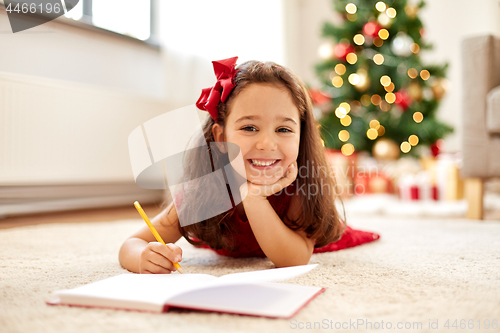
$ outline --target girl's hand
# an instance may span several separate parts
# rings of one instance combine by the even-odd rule
[[[144,274],[169,274],[176,269],[173,264],[174,262],[179,263],[182,259],[182,249],[173,243],[166,244],[166,246],[158,242],[150,242],[144,249],[141,254],[139,269],[139,273]]]
[[[295,161],[289,165],[286,175],[280,179],[275,183],[266,185],[251,183],[253,182],[248,181],[240,187],[241,197],[245,199],[248,198],[252,198],[265,199],[269,196],[280,191],[291,184],[296,178],[298,174],[297,162]]]

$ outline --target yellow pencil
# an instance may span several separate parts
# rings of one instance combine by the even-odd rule
[[[134,201],[134,205],[138,211],[141,216],[147,224],[157,241],[165,245],[166,245],[162,238],[161,237],[148,218],[138,201]],[[179,264],[177,263],[173,263],[173,264],[177,270],[178,271],[182,274],[183,273],[181,268]]]

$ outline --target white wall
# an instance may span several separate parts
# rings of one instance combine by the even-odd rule
[[[489,34],[500,35],[500,4],[498,0],[480,0],[476,1],[460,0],[436,0],[427,2],[427,6],[422,10],[421,17],[426,33],[425,38],[434,45],[434,50],[423,53],[423,58],[426,63],[441,63],[445,61],[449,61],[448,78],[450,85],[449,90],[443,99],[437,117],[455,127],[455,132],[446,139],[446,150],[455,151],[461,148],[460,138],[462,133],[461,108],[462,80],[461,69],[461,42],[464,38],[482,34]]]
[[[216,82],[211,61],[238,56],[238,64],[248,60],[273,61],[279,63],[283,63],[285,57],[284,52],[284,42],[283,19],[281,11],[282,3],[289,0],[248,0],[244,1],[224,0],[187,0],[183,1],[173,0],[161,0],[159,4],[159,39],[163,48],[164,72],[166,79],[166,95],[170,102],[178,106],[194,104],[200,95],[202,89],[212,85]]]
[[[322,22],[329,21],[333,23],[340,21],[337,13],[333,11],[332,0],[286,0],[284,5],[286,49],[285,53],[286,57],[286,66],[293,70],[305,82],[314,86],[318,86],[318,82],[314,71],[314,65],[320,61],[317,50],[324,40],[321,36]]]
[[[453,151],[460,150],[461,120],[461,76],[460,71],[461,65],[460,46],[461,42],[465,37],[488,33],[500,35],[500,6],[498,0],[480,0],[476,1],[464,0],[428,0],[426,7],[418,14],[424,25],[427,41],[434,43],[434,50],[422,52],[423,61],[427,64],[449,62],[448,78],[450,85],[449,90],[443,99],[438,112],[438,117],[451,125],[455,128],[455,133],[446,138],[446,151]],[[317,87],[313,66],[320,60],[317,51],[322,41],[320,37],[322,22],[327,21],[335,23],[339,16],[333,10],[332,0],[289,0],[286,7],[287,27],[287,56],[288,66],[294,70],[307,83]]]

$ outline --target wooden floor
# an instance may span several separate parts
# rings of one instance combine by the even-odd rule
[[[141,219],[141,218],[134,206],[128,207],[119,207],[111,208],[73,211],[61,212],[56,213],[19,216],[0,219],[0,229],[4,229],[28,225],[32,225],[44,223],[62,223],[71,222],[75,223],[80,222],[95,222],[110,221],[128,219]],[[152,205],[142,206],[147,215],[151,218],[161,212],[161,209],[159,205]]]

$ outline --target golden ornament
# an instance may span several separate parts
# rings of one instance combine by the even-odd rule
[[[420,101],[422,100],[422,89],[420,85],[417,81],[413,81],[409,84],[408,91],[408,92],[410,96],[413,100]]]
[[[410,4],[406,5],[404,9],[409,18],[413,19],[416,18],[417,14],[419,9],[418,6],[414,5],[408,5]]]
[[[444,78],[438,78],[432,83],[431,88],[435,99],[439,100],[443,97],[447,90],[448,86],[448,81]]]
[[[382,160],[395,160],[399,157],[400,153],[399,147],[393,140],[384,138],[379,138],[374,145],[372,151],[373,156],[377,159]]]
[[[388,193],[390,188],[389,184],[389,180],[387,180],[381,177],[376,176],[372,178],[371,178],[369,182],[369,186],[371,194],[372,193]]]

